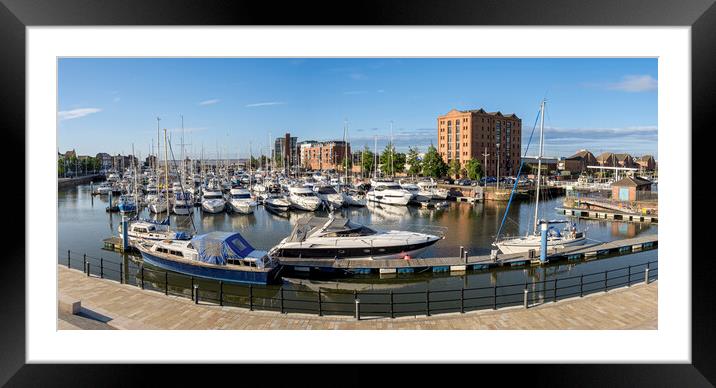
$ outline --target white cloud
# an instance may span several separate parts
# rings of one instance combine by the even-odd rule
[[[202,106],[208,105],[212,105],[217,103],[221,101],[218,99],[210,99],[208,100],[202,101],[198,104]]]
[[[367,76],[365,74],[361,73],[352,73],[349,75],[351,79],[356,80],[362,80],[367,79]]]
[[[58,116],[60,120],[67,120],[74,119],[86,116],[95,113],[102,111],[98,108],[80,108],[66,111],[62,111],[58,112]]]
[[[614,90],[618,90],[628,92],[642,92],[656,90],[658,86],[658,81],[650,75],[628,75],[623,77],[621,81],[616,83],[611,83],[607,85],[607,89]]]
[[[275,102],[268,102],[254,103],[245,105],[245,107],[258,107],[267,106],[282,105],[286,103],[282,102],[279,102],[273,101]]]

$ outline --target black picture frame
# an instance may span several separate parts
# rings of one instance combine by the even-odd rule
[[[209,0],[123,0],[94,1],[76,0],[0,0],[0,110],[0,121],[15,151],[14,160],[25,160],[24,150],[31,145],[25,143],[25,50],[27,26],[136,25],[398,25],[516,25],[601,26],[691,26],[692,62],[692,139],[707,139],[716,98],[716,8],[714,0],[682,1],[656,0],[582,0],[422,1],[296,2],[277,5],[273,2]],[[675,365],[516,365],[451,366],[429,375],[461,376],[479,379],[485,384],[489,375],[515,383],[556,386],[712,386],[716,381],[715,330],[712,280],[716,274],[711,258],[701,244],[691,246],[692,290],[692,363]],[[38,365],[25,363],[25,239],[17,235],[17,224],[25,214],[17,207],[11,210],[22,214],[12,215],[15,233],[5,237],[6,253],[0,271],[0,382],[12,386],[98,386],[167,384],[170,367],[115,365]],[[205,383],[241,374],[242,383],[248,380],[271,381],[279,374],[289,381],[295,375],[305,384],[307,377],[291,366],[251,366],[240,370],[230,365],[201,375],[179,371],[180,366],[172,369],[183,384]],[[346,384],[354,386],[372,384],[380,375],[382,383],[421,381],[429,369],[418,367],[414,369],[392,365],[367,371],[364,366],[348,367],[339,372]],[[692,154],[682,159],[691,162],[693,182],[707,173],[708,141],[692,142]],[[707,203],[707,189],[692,192],[692,204]],[[689,261],[689,242],[685,242],[684,257],[670,259]],[[286,368],[287,373],[275,373],[276,368]],[[693,217],[692,230],[697,230],[697,219]],[[15,185],[25,195],[24,186]],[[27,233],[43,233],[36,229]]]

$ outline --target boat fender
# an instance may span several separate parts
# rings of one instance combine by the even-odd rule
[[[411,259],[410,255],[405,255],[403,259],[405,260],[409,260]]]

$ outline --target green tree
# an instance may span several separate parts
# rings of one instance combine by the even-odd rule
[[[57,164],[58,176],[63,176],[65,172],[65,160],[63,157],[59,157],[57,160]]]
[[[419,152],[417,147],[410,147],[408,152],[407,157],[406,163],[410,166],[408,170],[408,175],[416,176],[420,174],[422,170],[422,162],[419,157]]]
[[[456,177],[454,178],[459,178],[461,170],[461,166],[459,161],[455,159],[453,159],[449,165],[449,175]]]
[[[389,143],[381,154],[380,157],[380,169],[384,175],[393,175],[396,173],[404,172],[405,168],[405,160],[406,162],[405,154],[396,152],[394,145],[391,143]]]
[[[448,171],[448,167],[441,157],[438,153],[435,147],[431,145],[428,149],[422,161],[423,173],[424,176],[432,177],[437,178],[442,177],[446,175]]]
[[[370,151],[366,145],[362,152],[362,172],[364,176],[370,176],[373,170],[374,166],[374,153]]]
[[[465,168],[467,177],[472,180],[477,180],[481,179],[483,172],[481,164],[477,159],[471,159],[466,163]]]

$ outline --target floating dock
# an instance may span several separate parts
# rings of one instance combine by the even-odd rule
[[[380,260],[360,259],[280,259],[280,269],[297,273],[329,273],[351,275],[363,275],[378,274],[385,277],[407,274],[430,273],[458,273],[475,270],[483,270],[501,267],[519,267],[539,265],[543,265],[539,258],[539,252],[537,249],[532,257],[527,253],[509,254],[500,254],[494,259],[489,255],[480,255],[460,257],[440,257]],[[607,242],[596,242],[568,248],[549,250],[546,264],[564,261],[587,261],[608,255],[624,255],[656,248],[658,244],[658,235],[653,234],[638,237]],[[110,237],[103,240],[105,249],[118,251],[122,252],[122,239],[118,237]],[[135,250],[130,247],[128,251]]]
[[[279,261],[286,270],[305,273],[320,272],[355,274],[374,274],[389,275],[409,273],[444,272],[462,272],[470,270],[482,270],[499,267],[515,267],[537,265],[541,265],[538,250],[532,258],[527,254],[498,255],[495,260],[488,255],[457,257],[414,258],[409,260],[398,259],[382,260],[358,259],[283,259]],[[656,248],[658,243],[658,235],[645,236],[602,243],[597,242],[580,246],[554,250],[549,252],[547,259],[549,263],[560,261],[588,260],[607,255],[622,255],[634,252]]]
[[[558,211],[567,216],[571,216],[586,219],[598,220],[617,221],[621,221],[643,223],[651,223],[658,224],[658,215],[629,213],[607,210],[600,210],[576,208],[557,208]]]

